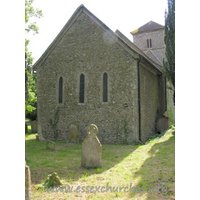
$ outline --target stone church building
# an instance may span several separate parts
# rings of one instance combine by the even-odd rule
[[[59,118],[56,127],[58,135],[58,140],[63,140],[68,139],[69,133],[69,125],[73,123],[79,123],[81,142],[87,136],[86,127],[90,124],[96,124],[99,130],[98,137],[101,143],[115,143],[120,141],[131,142],[147,141],[151,135],[155,133],[155,125],[158,119],[163,116],[167,108],[166,101],[166,81],[162,74],[162,59],[164,56],[164,27],[154,22],[150,22],[131,33],[133,36],[133,43],[128,39],[119,31],[114,32],[109,28],[85,7],[82,4],[75,12],[54,40],[49,46],[33,67],[37,74],[37,90],[38,134],[40,140],[54,138],[54,132],[50,120],[54,121],[57,112]]]

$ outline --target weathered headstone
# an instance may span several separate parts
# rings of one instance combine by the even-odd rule
[[[76,123],[72,123],[69,127],[69,142],[75,143],[79,143],[80,141],[80,132],[79,125]]]
[[[55,151],[55,143],[51,141],[46,141],[46,149]]]
[[[31,121],[31,129],[32,133],[37,133],[37,123],[38,125],[37,121]]]
[[[39,141],[39,135],[37,133],[36,138],[36,140]]]
[[[28,167],[25,163],[25,200],[30,200],[31,198],[31,179],[29,165]]]
[[[168,117],[163,117],[159,119],[156,125],[156,131],[160,133],[161,133],[169,128],[169,121]]]
[[[96,135],[97,135],[98,131],[98,127],[96,125],[92,124],[87,127],[87,131],[88,135],[87,136],[84,140],[82,144],[82,156],[81,165],[82,167],[91,168],[95,168],[100,167],[102,166],[101,162],[101,158],[102,146],[99,140]]]

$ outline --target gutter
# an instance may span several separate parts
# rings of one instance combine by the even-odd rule
[[[139,124],[139,141],[141,141],[142,143],[141,136],[141,108],[140,93],[140,67],[141,55],[139,55],[139,59],[137,63],[138,78],[138,110]]]

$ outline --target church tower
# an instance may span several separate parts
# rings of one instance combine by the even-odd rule
[[[131,32],[131,33],[133,37],[133,43],[143,51],[147,56],[160,65],[163,65],[163,58],[165,58],[165,52],[164,33],[164,26],[161,25],[152,21],[149,21],[149,22],[137,29]]]

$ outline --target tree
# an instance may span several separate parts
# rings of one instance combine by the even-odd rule
[[[36,74],[33,73],[32,70],[31,66],[33,61],[32,54],[32,53],[28,51],[28,48],[29,40],[25,39],[25,115],[33,120],[35,120],[37,117],[37,110],[36,112],[37,104],[37,100],[36,81]],[[25,0],[25,26],[26,24],[25,31],[26,33],[33,32],[33,34],[38,34],[38,27],[37,27],[35,22],[30,22],[30,18],[35,17],[39,18],[42,17],[42,11],[37,9],[34,9],[32,5],[33,1],[34,0]]]
[[[163,70],[165,75],[172,84],[174,88],[174,96],[173,100],[175,104],[175,0],[168,0],[168,12],[165,11],[165,34],[164,39],[166,46],[165,53],[167,60],[166,62],[163,58],[163,66],[164,66]]]
[[[36,22],[32,22],[31,24],[30,19],[31,17],[35,17],[39,18],[43,16],[42,14],[42,10],[36,9],[34,9],[32,5],[30,4],[32,4],[34,0],[25,0],[25,22],[26,26],[25,31],[28,32],[33,31],[34,33],[38,33],[38,27],[36,26]]]

